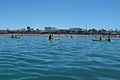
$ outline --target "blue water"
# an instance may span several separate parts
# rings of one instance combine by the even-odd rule
[[[59,36],[60,40],[54,41],[50,41],[46,39],[48,37],[44,36],[23,36],[19,39],[14,39],[10,38],[7,36],[0,36],[0,80],[120,80],[120,39],[115,39],[111,42],[95,42],[90,39],[92,38],[82,37],[72,37],[74,38]]]

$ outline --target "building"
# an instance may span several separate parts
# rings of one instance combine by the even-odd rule
[[[80,28],[71,28],[68,30],[73,31],[82,31],[82,29]]]
[[[58,29],[54,27],[45,27],[44,30],[48,32],[55,31]]]
[[[69,29],[70,33],[74,34],[75,32],[75,34],[80,33],[82,33],[83,29],[79,28],[71,28]]]
[[[67,29],[60,29],[56,32],[59,34],[69,34],[69,30]]]

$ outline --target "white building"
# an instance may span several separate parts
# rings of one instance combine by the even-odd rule
[[[82,31],[82,29],[80,28],[71,28],[68,30],[73,31]]]
[[[58,29],[54,27],[45,27],[44,30],[49,32],[50,31],[54,31]]]

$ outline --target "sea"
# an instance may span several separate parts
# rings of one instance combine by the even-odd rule
[[[72,38],[68,36],[54,36],[61,39],[59,40],[48,40],[48,36],[20,36],[20,38],[11,38],[8,36],[0,36],[0,80],[120,80],[120,39],[118,38],[112,38],[112,42],[100,42],[92,41],[91,37],[85,37],[75,36]]]

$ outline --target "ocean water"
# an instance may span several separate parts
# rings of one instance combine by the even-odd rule
[[[52,41],[50,41],[46,39],[48,37],[44,36],[23,36],[22,35],[20,39],[14,39],[10,38],[7,36],[0,36],[0,80],[120,80],[120,39],[115,39],[114,38],[112,42],[95,42],[90,39],[92,38],[82,37],[72,37],[74,38],[59,36],[60,40]]]

